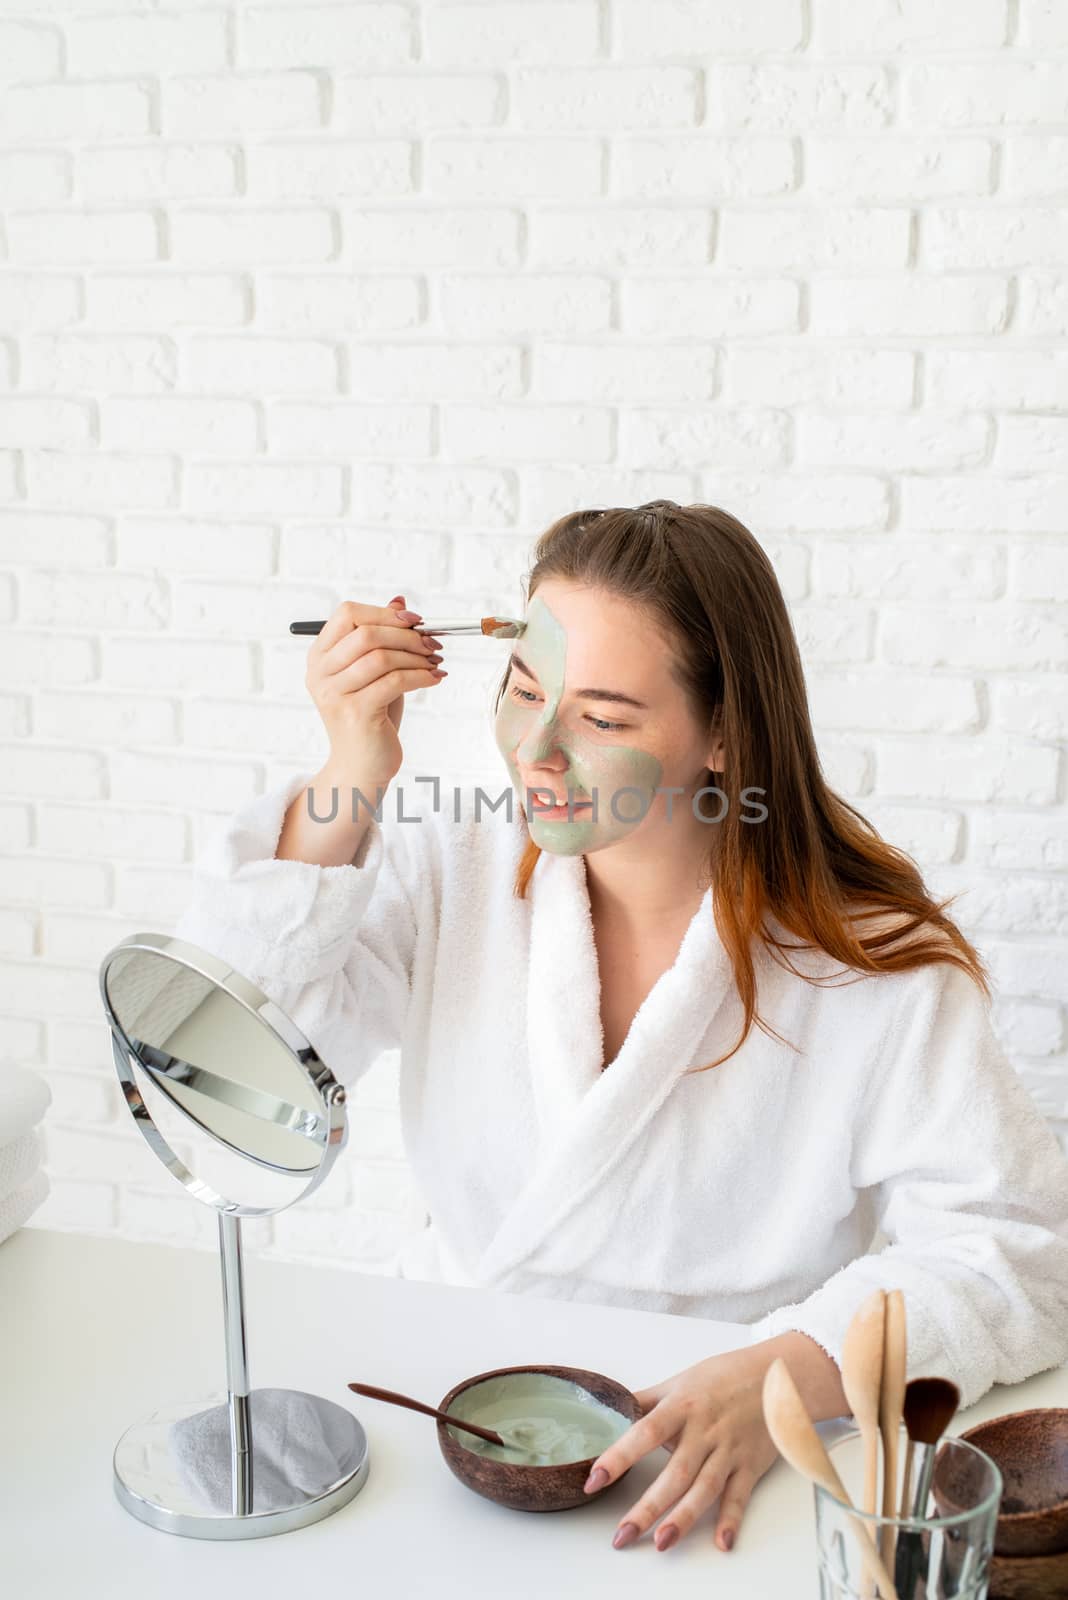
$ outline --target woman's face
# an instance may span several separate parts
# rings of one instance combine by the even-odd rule
[[[588,853],[640,832],[647,836],[673,823],[692,827],[691,794],[705,779],[705,768],[720,770],[720,747],[695,720],[685,694],[669,670],[670,646],[644,610],[607,592],[553,579],[542,582],[525,610],[525,631],[514,643],[510,672],[495,723],[495,738],[525,812],[531,837],[542,849],[561,854]]]

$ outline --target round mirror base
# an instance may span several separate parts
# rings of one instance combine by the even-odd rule
[[[135,1517],[158,1530],[196,1539],[235,1540],[270,1536],[312,1524],[346,1505],[361,1490],[369,1472],[368,1442],[363,1427],[351,1413],[335,1403],[302,1391],[252,1390],[249,1397],[252,1422],[252,1510],[244,1514],[234,1513],[226,1395],[164,1408],[125,1431],[114,1452],[114,1489],[119,1502]],[[272,1409],[280,1402],[298,1408],[302,1435],[294,1438],[287,1429],[272,1430],[262,1397],[270,1396]],[[271,1448],[272,1437],[286,1436],[289,1457],[281,1463]],[[256,1426],[258,1401],[264,1442],[257,1445]]]

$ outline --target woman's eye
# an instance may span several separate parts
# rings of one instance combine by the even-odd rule
[[[585,720],[589,721],[598,732],[618,731],[624,728],[625,724],[597,718],[587,713]],[[513,698],[523,704],[528,704],[538,699],[537,694],[525,690],[514,684],[510,691]]]

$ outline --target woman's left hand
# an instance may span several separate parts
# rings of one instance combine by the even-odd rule
[[[686,1534],[717,1497],[722,1495],[714,1538],[721,1549],[730,1550],[755,1484],[779,1455],[764,1424],[762,1398],[764,1375],[775,1352],[759,1345],[711,1357],[650,1388],[634,1392],[644,1414],[595,1461],[586,1484],[588,1492],[616,1479],[643,1456],[661,1444],[671,1452],[671,1460],[622,1519],[612,1542],[618,1549],[634,1541],[669,1511],[671,1517],[659,1526],[654,1537],[657,1550],[665,1550]]]

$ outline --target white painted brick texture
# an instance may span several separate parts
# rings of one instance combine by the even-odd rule
[[[34,1065],[53,1087],[45,1150],[53,1189],[35,1224],[214,1247],[214,1223],[152,1159],[121,1104],[96,988],[99,957],[129,931],[171,925],[209,828],[267,785],[321,758],[324,737],[303,686],[304,648],[286,626],[353,596],[382,601],[399,590],[426,612],[514,608],[533,536],[565,508],[666,497],[722,503],[755,530],[777,566],[797,627],[830,780],[923,865],[989,960],[998,991],[995,1024],[1026,1084],[1068,1147],[1068,630],[1068,222],[1068,9],[1035,0],[338,0],[0,0],[0,1062]],[[314,1201],[252,1230],[252,1249],[378,1271],[423,1215],[400,1140],[394,1061],[384,1057],[357,1088],[347,1155]],[[445,687],[409,699],[405,771],[503,787],[488,720],[499,663],[473,641],[454,641]]]

